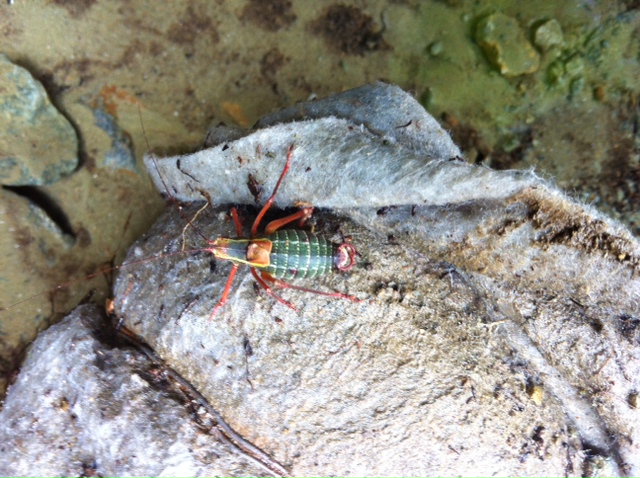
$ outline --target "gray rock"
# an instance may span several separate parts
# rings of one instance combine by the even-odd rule
[[[637,418],[632,404],[638,388],[637,316],[640,286],[637,272],[638,244],[623,230],[540,185],[541,191],[529,189],[512,198],[507,208],[501,200],[433,207],[391,209],[385,216],[356,209],[351,215],[358,223],[322,214],[321,223],[336,226],[353,236],[362,258],[359,266],[346,277],[333,276],[305,287],[348,292],[364,300],[359,304],[286,290],[280,294],[300,309],[297,314],[251,286],[251,275],[240,274],[224,309],[211,320],[209,316],[223,289],[229,267],[217,261],[215,274],[210,272],[210,256],[173,257],[129,270],[116,285],[118,314],[197,387],[222,414],[296,475],[340,474],[353,475],[455,475],[474,470],[479,474],[597,474],[614,475],[637,470]],[[170,212],[135,250],[129,260],[180,251],[184,218]],[[194,224],[205,237],[234,235],[232,226],[215,211],[204,212]],[[571,240],[550,231],[574,221],[582,225]],[[607,244],[595,245],[596,234],[610,235]],[[200,240],[190,232],[187,242]]]
[[[274,203],[279,207],[290,207],[301,201],[333,209],[411,204],[447,204],[453,201],[470,201],[489,194],[496,199],[507,197],[525,186],[537,184],[538,180],[532,173],[513,171],[506,174],[470,165],[460,159],[461,153],[438,123],[410,96],[394,86],[379,83],[362,87],[322,100],[310,102],[270,115],[259,121],[257,130],[239,139],[235,129],[227,142],[220,141],[220,134],[211,133],[218,145],[193,154],[159,159],[148,155],[144,160],[158,189],[164,191],[168,184],[171,195],[181,201],[202,201],[209,196],[216,204],[235,203],[254,204],[255,198],[247,185],[249,173],[265,192],[264,200],[273,189],[284,166],[287,148],[293,144],[295,148],[290,171]]]
[[[542,51],[548,51],[555,47],[563,46],[564,41],[562,27],[560,23],[554,18],[543,23],[536,28],[534,34],[534,44]]]
[[[373,95],[368,87],[354,117],[331,102],[354,104],[353,91],[327,100],[328,107],[304,104],[257,123],[263,128],[196,155],[169,159],[183,175],[164,178],[173,194],[197,198],[203,188],[215,203],[253,201],[244,185],[250,172],[256,177],[268,193],[279,176],[287,145],[296,144],[292,166],[276,202],[286,207],[300,200],[340,210],[341,218],[319,215],[329,236],[337,224],[355,239],[362,262],[347,278],[331,277],[316,287],[346,291],[363,299],[360,305],[287,290],[281,294],[301,309],[298,315],[247,287],[248,274],[240,277],[221,316],[208,319],[224,285],[228,267],[216,262],[216,273],[209,273],[210,256],[175,258],[137,268],[119,281],[119,313],[171,363],[175,363],[224,414],[268,443],[266,449],[298,474],[466,474],[470,468],[480,474],[616,474],[637,470],[637,420],[632,409],[638,387],[637,335],[640,245],[625,229],[591,209],[574,202],[531,173],[497,172],[449,159],[459,155],[446,141],[433,145],[443,132],[437,125],[422,138],[395,137],[377,114],[415,119],[415,102],[406,114],[378,107],[392,88],[378,84]],[[179,250],[186,218],[196,209],[166,217],[135,251],[130,260]],[[231,224],[218,209],[198,218],[188,242],[234,234]],[[377,209],[381,204],[406,206]],[[613,442],[610,436],[629,437]]]
[[[42,85],[32,77],[28,71],[12,63],[5,56],[0,54],[0,84],[4,85],[0,91],[0,165],[0,184],[14,186],[50,184],[73,172],[78,164],[78,140],[74,129],[70,123],[51,103]]]
[[[94,306],[81,306],[59,323],[40,335],[34,344],[16,382],[11,388],[0,414],[0,473],[4,476],[90,476],[188,476],[265,475],[265,471],[251,458],[243,455],[209,425],[207,430],[207,414],[196,406],[181,402],[178,391],[170,388],[165,377],[153,373],[156,369],[147,357],[129,347],[114,347],[113,332],[106,328],[102,313]],[[191,417],[195,411],[200,416],[198,421]]]

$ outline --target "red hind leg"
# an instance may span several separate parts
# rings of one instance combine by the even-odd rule
[[[281,280],[274,277],[270,274],[265,271],[261,271],[262,280],[270,282],[281,288],[288,288],[305,292],[318,294],[329,297],[346,299],[350,300],[354,302],[360,302],[361,300],[353,296],[337,292],[325,292],[293,285],[285,282]],[[258,276],[254,273],[254,277]]]
[[[256,269],[252,267],[251,272],[258,283],[264,288],[267,293],[283,304],[297,312],[297,308],[287,301],[283,299],[273,292],[270,286],[260,277],[256,271]],[[264,272],[261,274],[265,274]]]
[[[271,195],[256,218],[253,224],[251,231],[251,235],[254,236],[257,234],[257,230],[260,223],[263,217],[266,213],[273,203],[277,192],[281,184],[289,169],[293,152],[294,145],[288,147],[286,162],[285,166],[275,187]]]
[[[274,232],[284,226],[299,219],[301,225],[311,216],[313,211],[313,207],[303,207],[297,212],[288,216],[272,221],[266,226],[265,230],[265,234],[270,234]]]

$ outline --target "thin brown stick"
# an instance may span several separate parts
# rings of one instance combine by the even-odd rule
[[[289,471],[282,465],[273,459],[265,452],[246,440],[234,430],[230,425],[226,423],[221,414],[210,405],[203,395],[199,392],[186,380],[174,370],[165,364],[163,360],[158,357],[153,350],[132,332],[125,327],[119,327],[118,332],[139,350],[147,356],[156,366],[160,367],[165,371],[165,375],[172,378],[179,386],[187,398],[197,403],[205,409],[213,419],[223,441],[233,447],[240,453],[260,467],[277,477],[285,477],[290,476]]]

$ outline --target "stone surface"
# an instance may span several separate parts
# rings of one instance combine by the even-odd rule
[[[280,207],[292,207],[299,201],[306,201],[316,206],[337,209],[352,207],[379,207],[404,204],[444,204],[451,201],[452,185],[456,185],[456,200],[471,200],[488,191],[476,187],[481,183],[491,188],[495,198],[504,197],[537,180],[532,173],[519,172],[497,175],[491,169],[472,166],[460,159],[460,151],[442,127],[409,95],[396,86],[379,83],[354,89],[322,100],[307,102],[265,117],[257,123],[255,132],[239,139],[235,130],[227,142],[216,140],[217,145],[190,155],[157,159],[154,155],[145,159],[150,174],[159,190],[163,191],[166,184],[174,197],[181,201],[201,201],[210,196],[216,204],[235,203],[253,204],[256,199],[247,185],[249,172],[264,192],[263,201],[273,189],[285,162],[287,148],[294,144],[294,153],[288,179],[281,188],[275,202]],[[379,157],[386,157],[383,166],[375,159]]]
[[[238,275],[225,308],[211,321],[210,314],[220,295],[230,266],[199,251],[184,255],[180,251],[208,246],[202,239],[235,234],[225,208],[207,208],[185,229],[185,218],[194,217],[199,205],[167,213],[131,251],[128,262],[137,261],[121,273],[114,288],[116,313],[207,398],[233,428],[296,475],[462,475],[473,469],[475,474],[546,475],[638,474],[638,421],[635,417],[640,363],[637,335],[640,245],[626,229],[593,210],[567,198],[554,187],[530,174],[500,173],[441,158],[426,157],[409,175],[397,174],[397,156],[378,153],[384,136],[353,120],[342,117],[341,124],[352,123],[354,133],[341,136],[349,143],[359,134],[361,145],[369,145],[369,192],[389,191],[404,199],[382,208],[366,206],[366,195],[356,207],[342,208],[337,216],[318,210],[314,230],[336,241],[349,234],[359,252],[358,266],[351,272],[297,285],[346,292],[363,300],[358,303],[290,290],[277,291],[299,309],[296,313],[250,285],[254,280],[245,272]],[[302,136],[298,127],[316,122],[315,134],[332,125],[325,117],[299,123],[276,124],[229,141],[227,151],[246,141],[254,146],[241,161],[231,156],[233,168],[242,162],[234,190],[243,198],[259,150],[273,163],[291,143],[303,146],[314,139]],[[314,167],[335,182],[336,171],[352,173],[327,161],[337,146],[329,142],[315,145]],[[328,179],[307,190],[310,200],[321,201]],[[283,194],[302,180],[302,173],[293,171],[283,182]],[[166,183],[172,191],[183,187],[190,178],[182,172]],[[404,153],[419,139],[400,136],[393,146]],[[40,440],[27,430],[21,441]],[[384,111],[374,105],[363,104],[364,111]],[[163,261],[139,261],[162,253]],[[250,217],[253,209],[244,206],[240,215]],[[219,183],[229,182],[225,174],[217,174]]]
[[[101,311],[95,306],[81,306],[61,322],[42,334],[32,347],[16,382],[12,385],[0,415],[0,474],[7,476],[189,476],[271,475],[217,434],[203,410],[199,410],[200,422],[193,421],[188,401],[180,398],[180,393],[171,387],[165,377],[153,374],[155,368],[148,358],[131,348],[115,342],[114,331],[107,326]]]
[[[0,54],[0,125],[0,184],[16,186],[51,184],[74,171],[78,164],[78,140],[73,126],[51,103],[42,85],[32,77],[27,70],[9,61],[7,57]]]

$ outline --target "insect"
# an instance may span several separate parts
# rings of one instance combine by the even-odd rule
[[[336,292],[330,293],[293,285],[286,282],[282,279],[305,278],[313,278],[336,270],[342,272],[351,270],[355,266],[357,250],[349,241],[336,244],[319,235],[301,229],[281,229],[297,220],[300,226],[312,215],[313,207],[302,207],[297,213],[269,222],[260,236],[258,230],[262,219],[272,205],[278,190],[290,167],[294,146],[290,145],[287,151],[286,163],[271,195],[254,220],[249,237],[243,237],[242,225],[235,207],[231,207],[231,214],[238,238],[221,237],[207,241],[209,245],[203,249],[219,259],[231,261],[233,264],[220,300],[213,309],[210,318],[214,317],[225,304],[238,268],[242,264],[248,265],[254,278],[267,293],[283,304],[294,310],[297,308],[276,294],[269,284],[283,288],[287,288],[355,301],[360,301],[356,297]]]
[[[297,220],[300,226],[312,215],[313,207],[303,207],[296,213],[269,223],[262,234],[258,236],[258,229],[262,219],[272,205],[278,190],[290,167],[294,147],[290,146],[287,151],[286,162],[279,179],[271,195],[255,218],[249,237],[243,237],[242,226],[236,208],[231,208],[231,214],[237,235],[235,238],[221,237],[211,240],[204,236],[185,218],[190,225],[203,237],[208,246],[200,250],[209,252],[216,258],[232,262],[233,264],[219,302],[213,309],[210,318],[214,317],[226,303],[238,267],[242,264],[248,265],[256,281],[270,295],[293,310],[297,310],[293,305],[276,294],[270,285],[324,295],[329,297],[347,299],[355,302],[360,301],[356,297],[336,292],[324,292],[289,284],[282,279],[303,278],[313,278],[336,270],[342,272],[351,270],[355,266],[357,252],[354,246],[348,241],[336,244],[319,235],[301,229],[281,229],[285,226]],[[149,257],[99,271],[84,278],[84,280],[135,264],[158,259],[158,257]],[[70,286],[74,281],[56,286],[51,292]],[[12,308],[36,296],[34,295],[10,306]]]

